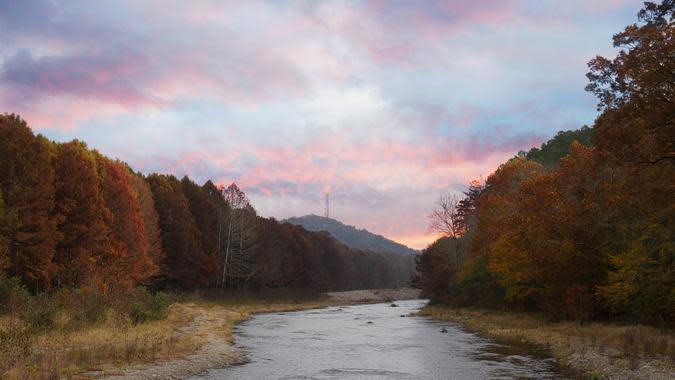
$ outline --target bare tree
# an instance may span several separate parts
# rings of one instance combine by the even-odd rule
[[[461,213],[458,212],[460,201],[456,195],[444,195],[439,197],[435,208],[429,216],[430,220],[430,229],[431,231],[440,233],[450,238],[454,263],[455,267],[459,265],[460,256],[462,245],[461,239],[465,230],[465,225]]]
[[[223,195],[230,207],[227,229],[227,237],[224,257],[223,258],[223,270],[221,280],[221,287],[225,286],[228,277],[244,287],[253,274],[253,266],[251,265],[250,254],[255,245],[256,237],[256,213],[243,191],[242,192],[234,182],[230,186],[222,190]]]

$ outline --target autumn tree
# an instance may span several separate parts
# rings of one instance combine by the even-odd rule
[[[143,223],[143,229],[145,233],[148,244],[148,257],[152,260],[155,274],[160,271],[165,259],[165,254],[161,244],[161,239],[159,227],[159,217],[156,210],[152,192],[148,184],[143,176],[139,174],[134,174],[131,179],[131,184],[133,188]]]
[[[610,239],[606,227],[609,216],[606,209],[600,206],[606,203],[606,194],[603,188],[607,173],[599,164],[592,148],[586,148],[579,144],[573,144],[570,155],[562,159],[558,171],[535,173],[520,184],[519,191],[512,194],[511,201],[516,209],[512,217],[506,224],[500,224],[501,234],[491,245],[491,268],[499,277],[509,296],[518,301],[532,300],[539,309],[552,316],[573,319],[589,319],[596,314],[598,302],[595,295],[597,286],[605,282],[609,262],[601,247]]]
[[[18,116],[5,114],[0,116],[0,180],[0,192],[3,196],[6,215],[13,215],[15,222],[5,226],[4,237],[8,247],[9,267],[8,271],[9,275],[21,277],[26,284],[34,289],[44,289],[49,286],[54,270],[52,263],[55,246],[59,238],[53,213],[54,205],[54,170],[52,163],[54,152],[50,143],[43,136],[34,136],[27,123]]]
[[[105,282],[119,289],[128,289],[154,274],[156,267],[149,253],[150,248],[141,210],[133,186],[133,177],[126,164],[119,161],[114,161],[94,151],[101,182],[102,192],[105,203],[112,216],[108,221],[108,227],[112,235],[112,242],[115,253],[109,257],[104,257],[102,264],[105,268]]]
[[[209,261],[208,266],[211,270],[208,276],[209,281],[215,284],[218,273],[220,256],[219,241],[221,229],[220,222],[220,215],[214,200],[206,190],[192,181],[186,175],[181,181],[181,189],[186,198],[196,226],[199,231],[199,236],[204,252]]]
[[[612,261],[607,283],[598,290],[614,314],[633,316],[654,323],[671,323],[675,318],[675,295],[672,291],[675,256],[672,221],[675,217],[674,203],[671,195],[675,187],[675,154],[673,146],[675,139],[675,36],[674,16],[675,4],[672,0],[665,0],[660,5],[647,1],[638,15],[638,23],[630,25],[614,37],[614,46],[621,49],[614,59],[597,57],[589,63],[590,70],[588,90],[597,95],[600,101],[598,108],[604,112],[596,121],[595,143],[599,158],[611,171],[611,178],[603,185],[611,195],[611,203],[602,205],[612,216],[607,225],[613,243],[603,248]]]
[[[188,201],[183,193],[181,183],[173,176],[166,176],[152,173],[147,179],[151,189],[159,218],[159,223],[162,246],[166,255],[165,264],[160,275],[165,286],[192,289],[206,285],[208,278],[208,273],[212,270],[208,258],[204,253],[199,236],[199,231],[189,207]]]
[[[114,239],[108,227],[112,222],[112,215],[106,206],[97,169],[94,153],[88,150],[84,143],[75,140],[58,146],[55,167],[56,178],[55,183],[56,205],[55,212],[59,219],[58,228],[63,237],[57,246],[54,261],[57,267],[55,282],[57,286],[102,286],[105,269],[103,265],[120,252],[116,250]]]
[[[665,0],[660,4],[646,2],[644,7],[638,14],[638,23],[627,26],[624,30],[613,37],[614,46],[620,50],[614,60],[599,56],[589,62],[590,71],[587,75],[589,82],[587,90],[595,94],[600,100],[598,107],[603,113],[597,122],[596,146],[608,153],[609,157],[625,162],[658,162],[662,160],[673,162],[675,155],[673,144],[675,140],[675,61],[675,28],[674,24],[675,2],[671,0]]]
[[[520,210],[516,201],[521,184],[534,174],[544,170],[540,164],[527,160],[521,157],[516,157],[503,164],[492,174],[487,178],[484,189],[476,201],[476,212],[477,224],[470,240],[465,263],[457,274],[457,286],[465,291],[474,295],[475,302],[483,302],[483,298],[495,301],[496,296],[502,293],[502,287],[491,269],[490,263],[494,258],[492,245],[502,238],[505,226],[515,225]],[[481,288],[485,288],[485,292],[480,292]]]

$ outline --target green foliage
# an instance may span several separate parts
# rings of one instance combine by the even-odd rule
[[[148,294],[146,290],[142,288],[137,290],[132,302],[129,304],[127,312],[133,324],[138,324],[150,321],[164,319],[168,314],[168,308],[173,303],[173,299],[169,294],[162,292],[158,292],[153,295]]]
[[[504,306],[507,298],[505,293],[505,289],[498,283],[498,279],[488,268],[487,258],[483,258],[479,257],[475,258],[471,257],[465,263],[456,277],[450,281],[448,292],[448,298],[450,303],[457,306],[476,306],[484,308],[500,308]]]
[[[21,284],[15,279],[5,280],[0,281],[0,294],[13,294],[12,309],[6,311],[15,313],[29,328],[39,330],[50,330],[54,329],[72,331],[80,330],[85,327],[103,324],[110,318],[114,317],[122,323],[129,323],[138,324],[166,318],[169,306],[173,303],[173,299],[169,294],[162,292],[152,293],[144,288],[137,288],[119,293],[104,294],[96,292],[73,289],[61,289],[52,294],[43,293],[31,296]]]
[[[542,144],[540,148],[532,148],[524,155],[528,159],[537,162],[549,169],[553,169],[558,167],[561,158],[566,157],[570,152],[571,146],[574,141],[586,146],[591,146],[592,142],[594,129],[584,126],[577,130],[563,131],[559,131],[553,138]]]
[[[675,320],[675,242],[671,234],[675,227],[672,216],[675,212],[674,205],[669,209],[656,210],[648,216],[646,220],[632,220],[622,226],[620,243],[617,245],[618,251],[611,256],[612,267],[607,284],[599,288],[599,293],[605,300],[614,314],[621,315],[629,315],[640,320],[658,323]]]

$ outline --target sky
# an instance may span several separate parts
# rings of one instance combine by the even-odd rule
[[[123,160],[142,173],[161,172],[227,185],[234,181],[246,192],[260,215],[278,218],[323,213],[323,194],[330,192],[331,217],[420,249],[435,240],[427,217],[440,195],[463,192],[471,179],[483,179],[520,150],[538,146],[559,131],[594,123],[597,99],[584,91],[588,61],[596,55],[615,56],[610,37],[635,21],[641,2],[625,0],[579,1],[253,1],[22,1],[0,0],[0,112],[19,113],[35,131],[59,142],[78,138],[106,155]]]

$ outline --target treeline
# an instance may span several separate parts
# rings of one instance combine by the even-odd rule
[[[640,24],[630,26],[614,37],[614,46],[622,49],[614,60],[598,57],[589,62],[589,90],[598,96],[600,114],[593,127],[559,134],[540,148],[519,155],[500,166],[482,185],[474,182],[461,201],[441,202],[433,215],[437,226],[445,226],[446,237],[429,246],[418,260],[419,274],[413,282],[434,300],[457,305],[538,310],[553,318],[584,320],[594,318],[624,318],[671,326],[675,321],[675,140],[675,40],[673,24],[675,2],[666,0],[660,5],[647,3],[638,15]]]
[[[244,193],[234,184],[226,188],[217,186],[210,181],[200,186],[187,177],[179,179],[171,175],[153,174],[144,176],[131,170],[124,162],[108,158],[77,140],[65,143],[56,143],[33,133],[24,120],[13,114],[0,115],[0,278],[17,277],[32,291],[47,291],[57,288],[85,288],[102,292],[124,291],[139,285],[160,289],[184,290],[234,288],[299,288],[318,291],[391,286],[400,283],[399,263],[377,253],[349,249],[326,234],[306,231],[302,228],[259,217]]]

